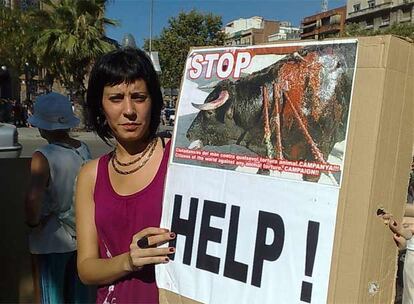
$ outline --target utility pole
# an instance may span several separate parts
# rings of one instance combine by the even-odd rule
[[[152,47],[152,25],[153,21],[152,23],[153,15],[153,0],[149,0],[151,1],[150,13],[150,17],[149,32],[150,32],[149,35],[149,53],[151,57]]]
[[[328,0],[322,0],[321,7],[322,12],[324,12],[328,11]]]
[[[24,102],[28,103],[30,100],[30,77],[31,79],[29,63],[27,62],[25,62],[24,67],[25,76],[26,92],[26,101]]]

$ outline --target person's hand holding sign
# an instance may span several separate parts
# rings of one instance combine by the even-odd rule
[[[135,271],[139,270],[144,266],[150,264],[155,264],[168,263],[169,261],[168,255],[175,252],[175,247],[167,247],[159,248],[157,247],[164,244],[175,238],[176,234],[166,229],[153,227],[148,227],[135,234],[130,245],[129,259],[130,265],[130,271]]]
[[[397,246],[400,250],[405,249],[407,241],[408,240],[413,236],[413,233],[411,229],[404,225],[399,223],[393,218],[392,214],[389,213],[382,209],[378,209],[377,211],[377,215],[383,219],[385,225],[388,225],[389,229],[393,232],[393,238]]]

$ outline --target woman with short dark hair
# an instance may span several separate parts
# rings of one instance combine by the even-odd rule
[[[145,81],[147,87],[148,93],[151,97],[151,113],[149,131],[149,136],[154,137],[157,131],[160,121],[161,110],[163,106],[163,99],[157,74],[152,65],[151,61],[143,51],[131,48],[126,48],[121,51],[117,50],[103,56],[95,65],[90,75],[87,94],[87,105],[89,122],[93,127],[97,134],[106,142],[113,137],[112,131],[106,123],[102,100],[105,86],[113,86],[121,83],[132,84],[136,79],[141,79]],[[137,60],[138,55],[141,60]]]
[[[158,292],[155,282],[154,264],[169,263],[168,255],[176,250],[171,247],[158,248],[157,246],[165,243],[174,238],[175,234],[165,229],[159,228],[163,190],[170,145],[156,135],[163,101],[157,75],[148,56],[143,51],[127,48],[114,51],[105,55],[97,61],[90,74],[87,96],[88,117],[89,123],[100,137],[107,143],[113,138],[117,141],[112,152],[88,163],[79,173],[76,195],[76,203],[78,246],[78,268],[80,277],[84,283],[98,285],[97,303],[158,303]]]

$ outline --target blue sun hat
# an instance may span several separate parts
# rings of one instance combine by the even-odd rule
[[[76,117],[73,112],[71,103],[69,99],[65,96],[58,93],[52,92],[47,94],[37,97],[34,104],[34,114],[27,120],[31,125],[40,129],[48,130],[52,130],[69,129],[77,126],[80,122],[79,118]]]

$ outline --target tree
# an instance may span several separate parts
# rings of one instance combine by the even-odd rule
[[[221,30],[222,26],[221,16],[217,16],[210,13],[204,14],[193,10],[187,13],[182,12],[176,17],[169,18],[169,26],[163,29],[159,37],[152,40],[152,51],[158,51],[162,70],[161,77],[161,82],[164,87],[173,88],[179,87],[187,55],[191,46],[202,46],[223,45],[224,39],[224,34]],[[144,50],[149,50],[149,40],[145,39]]]
[[[36,38],[42,25],[41,19],[36,17],[33,9],[26,10],[22,10],[18,7],[12,9],[0,4],[0,65],[1,67],[0,74],[3,74],[3,79],[0,79],[0,85],[11,85],[10,89],[11,97],[19,99],[18,91],[20,87],[20,81],[23,73],[25,81],[29,80],[32,75],[36,74],[37,68],[37,61],[33,49]],[[30,89],[30,82],[26,84],[26,90]],[[29,96],[27,90],[27,97]]]
[[[85,81],[91,65],[97,57],[113,49],[115,47],[104,38],[104,27],[108,25],[117,25],[116,21],[104,17],[106,0],[41,0],[48,8],[42,11],[38,12],[38,16],[47,26],[40,30],[35,46],[34,51],[37,56],[39,64],[46,69],[49,78],[58,80],[68,91],[72,93],[78,103],[82,104],[84,100],[86,91]]]
[[[30,11],[22,11],[19,9],[12,9],[0,5],[0,65],[4,65],[10,70],[19,75],[24,72],[25,63],[27,62],[31,64],[35,63],[35,58],[31,50],[32,48],[33,34],[36,30],[38,25],[35,19],[33,19]]]
[[[345,36],[369,36],[385,34],[390,34],[402,37],[406,37],[414,41],[414,24],[410,23],[395,23],[389,27],[382,30],[365,29],[363,26],[357,23],[351,23],[346,26]]]
[[[400,24],[395,23],[390,27],[385,29],[384,34],[392,34],[398,36],[410,38],[412,40],[414,40],[414,24],[412,23],[398,23]]]

